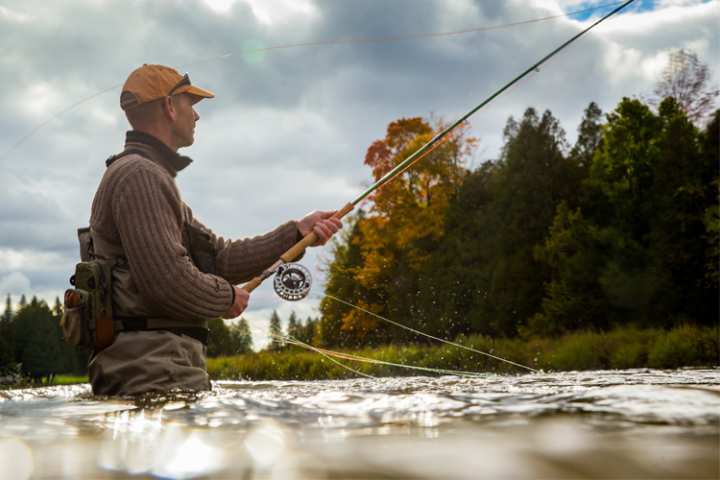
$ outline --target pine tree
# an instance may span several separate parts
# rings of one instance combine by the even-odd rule
[[[15,364],[13,316],[11,296],[7,294],[5,311],[0,319],[0,374],[14,370]]]
[[[27,304],[27,302],[25,294],[22,294],[19,303],[19,309],[20,309],[24,308]]]
[[[65,368],[61,355],[61,340],[58,335],[57,320],[53,317],[52,312],[45,302],[39,301],[35,296],[30,304],[18,312],[16,316],[17,328],[17,358],[22,364],[22,372],[37,381],[44,377],[48,377],[58,373]]]
[[[214,318],[209,320],[208,324],[209,334],[207,352],[208,357],[214,357],[233,354],[231,352],[230,331],[224,320],[221,318]]]
[[[281,325],[281,321],[276,311],[273,311],[270,319],[269,330],[269,335],[270,341],[267,349],[271,351],[275,351],[279,350],[284,347],[284,342],[281,337],[283,336]]]
[[[571,156],[586,173],[592,161],[593,156],[602,139],[602,122],[601,124],[602,111],[595,102],[591,102],[584,112],[584,116],[578,129],[578,138],[571,152]]]
[[[53,309],[53,314],[58,318],[62,316],[63,312],[63,307],[61,302],[58,296],[56,296]]]
[[[10,294],[8,294],[6,300],[6,306],[3,314],[1,318],[2,321],[8,323],[12,320],[13,315],[12,302]]]
[[[245,318],[241,317],[237,324],[230,327],[230,332],[233,354],[241,354],[250,353],[253,348],[253,342],[251,333],[248,322]]]
[[[299,327],[302,325],[299,325],[298,320],[294,311],[292,311],[289,317],[288,321],[287,334],[289,337],[296,338],[298,333]]]

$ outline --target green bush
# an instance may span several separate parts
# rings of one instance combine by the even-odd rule
[[[604,335],[592,332],[581,332],[568,335],[560,339],[559,343],[551,357],[551,368],[557,370],[579,370],[600,369],[607,368],[609,363],[607,350]]]
[[[694,366],[706,364],[710,361],[707,342],[707,335],[703,335],[698,327],[690,325],[684,325],[659,335],[651,349],[648,356],[648,366],[655,368],[674,368],[678,366]]]

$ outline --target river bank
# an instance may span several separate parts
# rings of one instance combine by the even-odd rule
[[[715,366],[720,364],[720,329],[685,325],[671,330],[624,328],[602,333],[594,332],[581,332],[569,334],[558,338],[498,339],[482,336],[461,337],[454,340],[458,343],[538,370],[553,371],[642,368],[658,368],[665,369],[695,366]],[[308,380],[349,378],[357,375],[318,353],[295,347],[288,347],[278,352],[265,351],[237,356],[212,358],[208,359],[208,371],[212,379],[221,380],[247,379],[252,380]],[[479,354],[448,345],[424,345],[387,346],[356,350],[343,350],[343,352],[382,361],[425,368],[500,373],[520,373],[522,369]],[[388,365],[339,360],[344,364],[366,375],[380,376],[418,375],[418,371]]]

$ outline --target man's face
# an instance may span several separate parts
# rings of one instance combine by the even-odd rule
[[[199,116],[193,107],[194,101],[193,95],[183,94],[173,95],[172,100],[176,114],[172,127],[172,133],[176,140],[178,148],[192,145],[194,142],[194,137],[195,123],[199,120]]]

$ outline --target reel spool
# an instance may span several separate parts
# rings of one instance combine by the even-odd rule
[[[306,297],[310,291],[312,278],[309,270],[300,264],[294,263],[288,263],[280,266],[277,271],[274,277],[273,282],[274,289],[278,296],[289,301],[297,301]]]

